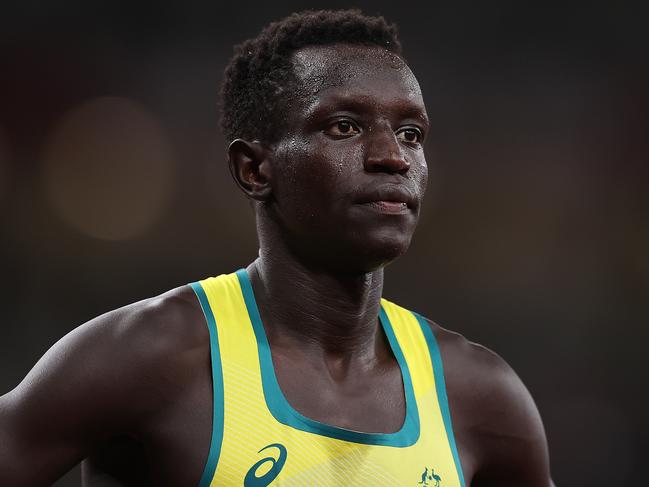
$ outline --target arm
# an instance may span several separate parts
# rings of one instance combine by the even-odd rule
[[[49,485],[86,456],[96,447],[115,435],[132,433],[157,407],[162,393],[168,393],[174,382],[169,380],[169,372],[159,365],[170,363],[171,349],[176,346],[171,335],[164,330],[169,327],[168,296],[137,303],[104,315],[81,326],[64,337],[49,350],[15,389],[0,397],[0,485]]]
[[[518,486],[535,487],[549,487],[554,486],[550,477],[548,448],[544,428],[537,408],[529,392],[520,379],[507,363],[495,353],[456,334],[433,325],[444,359],[448,393],[454,428],[467,483],[473,487],[514,487]]]
[[[486,349],[483,353],[492,354],[489,359],[491,376],[490,387],[484,394],[482,424],[476,429],[477,439],[484,454],[482,464],[475,477],[476,486],[530,486],[547,487],[551,486],[547,440],[539,412],[529,392],[520,379],[504,360]]]

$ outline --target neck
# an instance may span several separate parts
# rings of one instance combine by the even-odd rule
[[[292,255],[282,246],[273,245],[272,251],[262,245],[259,258],[249,266],[248,270],[260,308],[260,312],[270,341],[280,345],[299,342],[301,346],[329,356],[345,357],[374,355],[379,336],[378,316],[383,285],[383,268],[365,273],[347,274],[324,271],[320,268],[310,266]]]

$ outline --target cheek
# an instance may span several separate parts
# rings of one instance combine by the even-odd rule
[[[421,192],[421,197],[423,198],[425,192],[427,187],[428,179],[428,167],[424,158],[416,168],[416,179]]]
[[[349,185],[350,176],[355,172],[363,170],[362,159],[362,147],[326,140],[317,135],[309,139],[300,139],[295,137],[288,140],[283,151],[283,155],[277,163],[277,190],[279,196],[285,197],[290,193],[302,199],[303,204],[320,203],[325,203],[337,200],[344,194]]]
[[[318,158],[317,146],[311,141],[294,137],[286,140],[278,150],[273,169],[273,187],[276,215],[290,227],[297,225],[305,225],[311,226],[322,217],[322,210],[327,204],[325,198],[335,183],[323,168],[323,164]]]
[[[308,143],[296,137],[292,137],[284,140],[277,150],[273,166],[273,175],[274,191],[277,200],[281,202],[286,198],[305,188],[304,183],[308,176],[308,168],[306,163],[309,157],[310,148]]]
[[[413,157],[411,160],[411,165],[408,173],[408,177],[413,183],[414,188],[419,194],[420,201],[423,197],[427,187],[428,177],[428,167],[423,152],[420,157]]]

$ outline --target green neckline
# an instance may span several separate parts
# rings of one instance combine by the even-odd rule
[[[246,270],[241,269],[236,272],[256,338],[258,350],[264,396],[267,407],[277,421],[299,430],[355,443],[401,447],[411,446],[418,440],[420,432],[419,415],[409,370],[402,351],[385,310],[381,307],[379,315],[380,322],[387,337],[391,348],[401,370],[406,402],[406,413],[404,423],[399,431],[392,433],[373,433],[354,431],[322,423],[304,416],[293,408],[285,397],[278,383],[272,361],[271,351],[259,312],[250,280]]]

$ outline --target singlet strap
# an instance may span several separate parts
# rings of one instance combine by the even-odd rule
[[[209,333],[210,345],[210,353],[213,389],[213,401],[212,430],[210,446],[208,457],[199,483],[199,487],[208,487],[214,475],[219,458],[223,436],[224,422],[224,418],[223,414],[224,408],[223,377],[216,320],[211,308],[206,294],[200,282],[193,282],[191,286],[199,301],[206,320]]]
[[[449,444],[453,457],[460,482],[462,487],[465,487],[465,483],[452,425],[452,420],[449,407],[444,375],[443,364],[438,344],[430,325],[427,320],[417,313],[413,312],[413,315],[417,318],[428,347],[432,364],[434,378],[438,401],[442,416]]]

